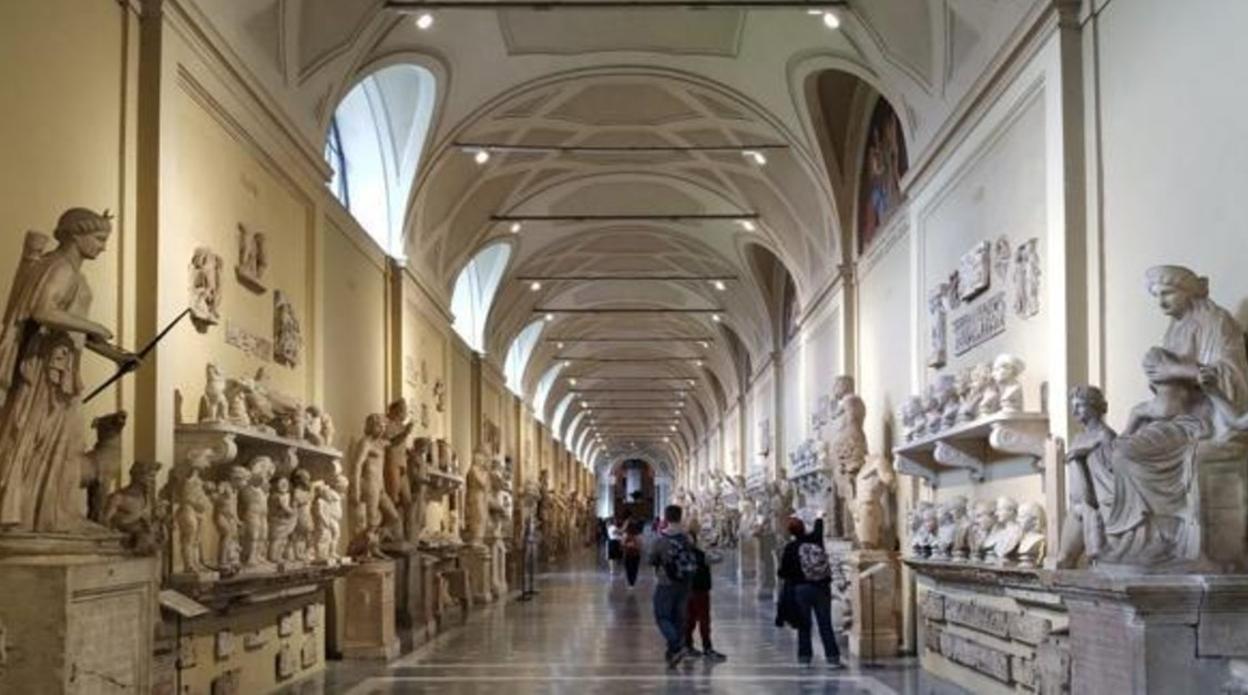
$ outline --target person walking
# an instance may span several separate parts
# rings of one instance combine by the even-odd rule
[[[642,558],[643,541],[642,537],[643,529],[641,522],[630,520],[625,527],[624,538],[622,543],[623,561],[625,569],[627,583],[630,588],[635,586]]]
[[[693,657],[702,656],[711,661],[718,662],[726,661],[727,657],[713,648],[711,637],[711,598],[712,578],[710,564],[722,561],[721,557],[709,558],[706,552],[698,546],[696,534],[689,534],[693,543],[692,551],[696,559],[697,565],[691,581],[690,592],[687,605],[687,614],[685,628],[685,654]],[[694,647],[693,639],[695,628],[699,631],[703,650],[699,651]]]
[[[655,568],[656,584],[653,596],[653,610],[657,625],[666,643],[665,659],[669,668],[675,667],[687,654],[684,643],[684,624],[691,585],[698,561],[692,551],[693,545],[681,526],[683,513],[680,506],[670,505],[664,509],[664,527],[652,545],[650,553],[650,564]]]
[[[612,519],[608,526],[607,556],[611,574],[615,574],[619,563],[622,558],[622,542],[623,534],[619,520]]]
[[[834,670],[844,669],[831,621],[831,571],[823,540],[824,522],[821,513],[811,532],[807,534],[804,522],[796,517],[789,519],[788,530],[793,539],[784,547],[777,575],[784,583],[781,592],[781,603],[777,623],[784,621],[794,623],[798,631],[798,661],[804,665],[810,665],[813,653],[811,616],[818,628],[827,664]]]

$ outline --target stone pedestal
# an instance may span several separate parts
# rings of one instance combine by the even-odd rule
[[[851,654],[871,659],[897,656],[899,649],[899,641],[897,608],[899,563],[895,553],[881,550],[856,550],[847,554],[851,586],[850,594],[853,608],[849,645]]]
[[[756,573],[755,577],[758,599],[770,599],[774,598],[776,586],[777,558],[777,548],[772,537],[768,534],[763,534],[756,539],[755,552],[756,562],[755,560]]]
[[[421,645],[436,635],[437,631],[438,586],[436,568],[437,558],[422,552],[414,551],[395,556],[396,570],[395,604],[396,608],[396,625],[402,646],[408,650]]]
[[[461,556],[463,567],[467,574],[468,587],[472,603],[479,605],[487,604],[493,600],[492,585],[492,554],[490,548],[483,546],[466,546]]]
[[[497,539],[492,543],[491,572],[492,581],[490,589],[495,599],[500,599],[506,596],[508,592],[508,552],[505,542],[501,539]]]
[[[155,559],[89,556],[34,556],[0,559],[0,693],[148,693],[151,685],[152,644],[158,576]]]
[[[400,646],[396,631],[395,588],[396,568],[394,560],[384,560],[360,565],[345,576],[345,626],[342,646],[343,658],[370,659],[392,659],[398,655]]]
[[[738,565],[737,570],[739,582],[744,585],[754,581],[757,575],[757,540],[752,537],[742,538],[737,548]]]
[[[1077,695],[1108,692],[1133,693],[1192,693],[1241,692],[1248,684],[1238,681],[1233,661],[1248,659],[1248,575],[1109,576],[1094,572],[1055,572],[1045,578],[1069,607],[1070,625],[1071,692]]]

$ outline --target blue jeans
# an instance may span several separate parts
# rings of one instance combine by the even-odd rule
[[[685,585],[671,584],[660,584],[655,587],[653,598],[654,618],[667,644],[667,650],[669,654],[684,648],[684,625],[689,588]]]
[[[823,645],[825,656],[829,661],[840,660],[839,648],[831,624],[831,598],[830,587],[824,584],[800,583],[795,588],[795,596],[799,613],[798,640],[798,660],[804,662],[809,662],[813,655],[811,614],[813,612]]]

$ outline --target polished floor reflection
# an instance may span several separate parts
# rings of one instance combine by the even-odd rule
[[[627,588],[622,573],[612,576],[588,554],[569,566],[541,575],[537,599],[527,603],[511,601],[478,611],[462,628],[454,630],[416,651],[389,664],[332,663],[324,679],[298,687],[297,692],[348,692],[354,695],[390,693],[495,693],[511,695],[534,693],[915,693],[962,693],[959,689],[921,674],[914,659],[891,660],[871,669],[850,658],[848,670],[832,673],[819,664],[807,669],[796,664],[796,632],[772,626],[772,604],[740,589],[727,562],[718,569],[713,596],[713,635],[716,649],[728,655],[728,661],[716,665],[697,658],[669,670],[664,663],[662,643],[650,613],[652,578],[645,572],[635,588]]]

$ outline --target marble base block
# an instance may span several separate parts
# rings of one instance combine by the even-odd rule
[[[777,565],[777,549],[773,540],[770,536],[765,535],[759,537],[755,546],[755,559],[756,573],[755,580],[758,599],[774,599],[777,581],[776,577]]]
[[[508,552],[504,542],[500,539],[492,543],[491,573],[492,577],[491,592],[496,599],[500,599],[508,594],[508,579],[507,575],[508,561]]]
[[[738,581],[743,584],[754,581],[757,575],[757,539],[747,537],[742,539],[737,548],[738,565],[737,570]]]
[[[395,589],[396,577],[396,563],[391,560],[368,562],[355,568],[345,576],[345,628],[341,647],[344,658],[365,659],[392,659],[398,655],[400,646],[396,630]]]
[[[438,590],[436,567],[438,559],[425,553],[414,551],[394,556],[396,567],[396,588],[395,592],[396,624],[404,649],[409,650],[423,644],[436,635]]]
[[[1097,693],[1197,693],[1234,692],[1238,678],[1234,663],[1248,658],[1248,575],[1153,575],[1115,576],[1086,571],[1055,572],[1049,577],[1053,590],[1061,595],[1070,611],[1071,692],[1077,695]]]
[[[492,551],[487,547],[467,546],[463,551],[461,558],[463,568],[466,570],[472,604],[479,605],[489,604],[493,599],[492,584]]]
[[[853,604],[853,616],[849,641],[850,653],[856,656],[871,658],[896,656],[899,651],[898,612],[899,581],[899,563],[895,553],[881,550],[855,550],[847,555],[851,585],[851,600]]]
[[[158,575],[157,562],[151,558],[87,556],[14,556],[0,561],[0,693],[36,693],[54,695],[65,693],[148,693],[151,686],[151,670]]]

